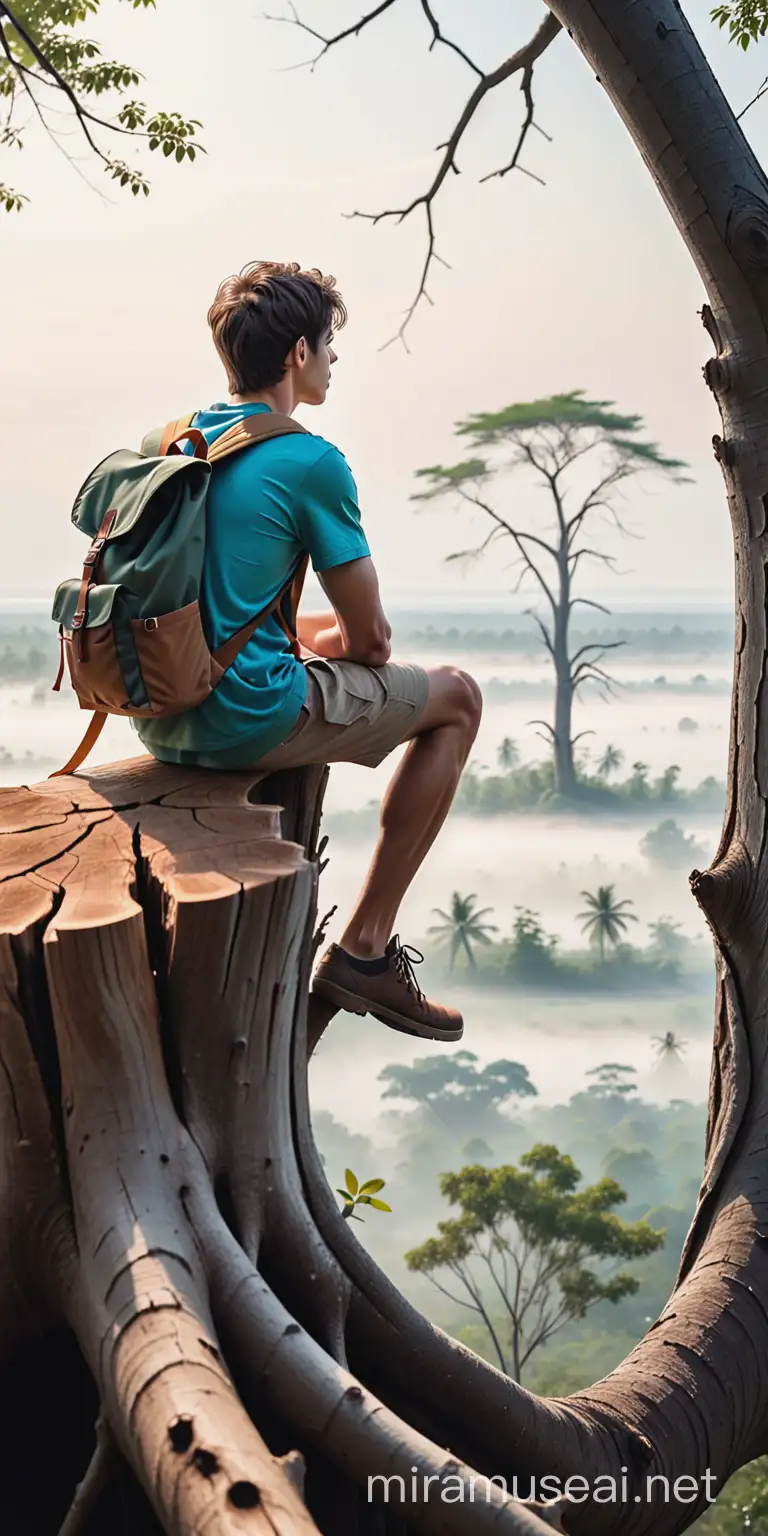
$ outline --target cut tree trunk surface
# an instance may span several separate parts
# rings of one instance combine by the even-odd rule
[[[305,769],[253,788],[253,776],[184,771],[141,759],[0,794],[0,1360],[7,1431],[0,1439],[0,1530],[3,1536],[111,1536],[115,1533],[344,1533],[424,1531],[536,1533],[559,1524],[558,1516],[483,1490],[470,1502],[470,1480],[432,1385],[421,1402],[416,1359],[403,1371],[410,1340],[398,1337],[393,1388],[378,1399],[347,1363],[350,1304],[364,1295],[334,1245],[350,1241],[312,1144],[307,1101],[307,997],[316,909],[317,835],[325,770]],[[312,1045],[328,1022],[328,1010],[313,1009]],[[436,1343],[445,1368],[453,1348],[424,1323]],[[371,1373],[382,1375],[381,1345],[373,1339]],[[371,1305],[385,1336],[398,1322]],[[423,1495],[424,1478],[455,1496]]]

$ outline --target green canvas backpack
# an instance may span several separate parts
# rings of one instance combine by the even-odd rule
[[[140,452],[119,449],[95,467],[78,493],[71,516],[74,524],[91,539],[81,577],[63,581],[55,593],[52,616],[59,626],[61,661],[53,691],[59,691],[66,664],[81,708],[94,712],[84,738],[59,775],[74,772],[88,756],[109,715],[153,717],[177,714],[203,703],[259,626],[274,613],[297,655],[296,612],[308,560],[303,556],[274,600],[213,651],[209,647],[200,600],[206,539],[206,500],[213,464],[237,452],[252,448],[273,437],[306,430],[290,417],[270,412],[251,415],[221,435],[209,450],[204,434],[191,426],[195,412],[145,436]],[[193,444],[193,456],[182,450],[184,439]]]

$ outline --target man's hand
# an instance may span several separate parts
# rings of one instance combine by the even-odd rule
[[[297,623],[298,638],[302,647],[326,659],[355,661],[371,666],[384,665],[390,658],[391,629],[382,609],[377,575],[371,557],[363,557],[317,574],[320,582],[333,606],[333,613],[310,614],[299,616]]]

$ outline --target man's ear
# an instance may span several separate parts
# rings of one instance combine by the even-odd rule
[[[287,356],[285,363],[286,368],[293,367],[302,369],[306,363],[307,353],[307,347],[306,338],[301,337],[291,349]]]

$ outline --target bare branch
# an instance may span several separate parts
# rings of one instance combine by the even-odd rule
[[[503,530],[515,539],[525,540],[535,544],[542,549],[554,559],[558,559],[558,552],[555,547],[539,536],[523,530],[516,529],[493,508],[478,497],[460,489],[460,493],[463,499],[471,503],[487,513],[497,523],[499,530]]]
[[[625,641],[622,640],[613,642],[595,642],[583,645],[569,658],[571,667],[590,651],[594,650],[601,654],[595,657],[596,662],[609,650],[619,648],[625,645]]]
[[[399,339],[407,349],[405,333],[421,300],[432,302],[427,291],[427,284],[432,265],[436,261],[449,265],[437,254],[433,214],[434,202],[449,173],[459,174],[456,155],[463,136],[487,94],[518,72],[532,69],[536,61],[560,32],[560,22],[549,12],[533,37],[493,71],[481,74],[448,140],[442,145],[443,155],[429,188],[402,208],[385,209],[375,215],[357,210],[347,217],[368,219],[374,225],[387,218],[401,223],[420,207],[424,209],[427,228],[427,251],[417,292],[398,330],[384,346],[382,350]]]
[[[766,77],[760,86],[756,94],[736,116],[736,120],[739,121],[753,105],[754,105],[765,95],[768,90],[768,77]]]
[[[441,43],[456,53],[463,61],[479,78],[483,79],[483,72],[464,51],[452,40],[447,38],[443,35],[439,24],[431,8],[430,0],[420,0],[423,11],[432,29],[433,36],[430,46],[430,52],[437,43]]]
[[[551,725],[547,722],[538,719],[526,722],[528,726],[539,726],[549,733],[549,735],[551,742],[555,742],[557,740],[556,733]],[[536,733],[540,735],[541,731]]]
[[[557,558],[555,549],[537,536],[520,531],[507,522],[489,505],[477,497],[457,487],[462,499],[486,512],[494,521],[499,528],[506,532],[513,541],[524,564],[534,576],[551,605],[553,613],[558,605],[549,584],[536,563],[524,546],[524,539],[540,547],[553,558]]]
[[[570,612],[578,604],[593,608],[609,616],[611,615],[611,610],[599,602],[581,597],[577,597],[570,600],[568,605]]]
[[[629,477],[633,472],[628,466],[614,466],[593,488],[582,503],[578,511],[568,520],[567,527],[570,543],[572,541],[588,513],[600,506],[605,507],[609,505],[604,498],[603,493],[613,485],[617,484]]]
[[[367,25],[393,6],[397,0],[384,0],[371,11],[363,15],[357,22],[330,37],[326,37],[311,27],[300,18],[293,0],[289,0],[291,16],[278,16],[264,13],[261,19],[269,21],[294,25],[324,45],[314,58],[303,62],[313,71],[319,61],[335,46],[353,36],[357,37]]]
[[[575,571],[581,558],[592,558],[603,563],[616,573],[618,564],[615,556],[589,548],[583,548],[568,555],[568,560],[571,576]]]
[[[516,169],[529,176],[544,186],[544,179],[519,164],[519,158],[530,130],[536,128],[551,143],[551,136],[545,133],[534,121],[534,105],[532,91],[533,65],[532,61],[523,71],[520,89],[523,93],[526,105],[526,112],[512,157],[507,164],[481,178],[482,183],[495,178],[502,178]]]
[[[538,627],[544,644],[554,662],[555,656],[554,647],[551,636],[544,623],[533,610],[527,610],[528,616],[530,616]]]

